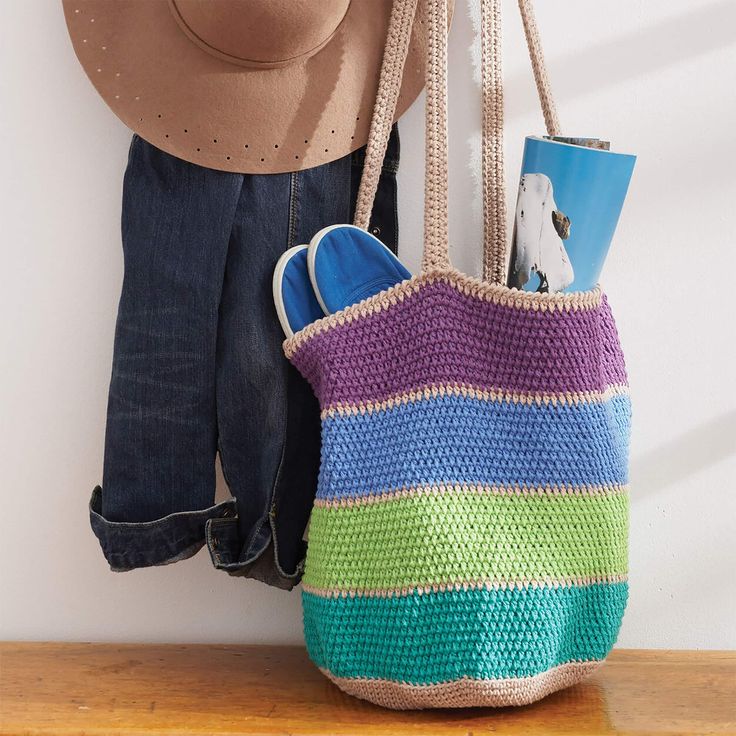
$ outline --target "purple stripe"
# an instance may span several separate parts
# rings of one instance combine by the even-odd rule
[[[315,335],[298,349],[292,361],[311,384],[323,408],[339,402],[352,403],[380,400],[428,385],[462,383],[485,389],[497,389],[515,392],[562,392],[601,391],[611,385],[626,383],[626,372],[615,326],[605,295],[599,307],[574,311],[543,312],[498,305],[463,294],[445,282],[434,282],[389,309]]]

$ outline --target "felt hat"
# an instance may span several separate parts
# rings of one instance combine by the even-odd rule
[[[340,158],[366,143],[376,94],[392,0],[62,0],[66,21],[76,55],[99,94],[123,123],[155,146],[187,161],[220,170],[248,173],[273,173],[299,170]],[[401,116],[423,87],[426,40],[423,3],[419,3],[396,115]]]

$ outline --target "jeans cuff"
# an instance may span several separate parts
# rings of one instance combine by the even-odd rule
[[[245,554],[241,552],[240,540],[238,532],[237,519],[229,518],[216,518],[208,520],[206,524],[206,541],[214,567],[227,572],[232,576],[249,578],[261,581],[270,586],[290,591],[299,583],[303,573],[307,543],[303,543],[301,560],[293,572],[287,572],[282,568],[278,558],[278,544],[273,517],[269,514],[259,525],[259,529]]]
[[[110,521],[101,515],[102,488],[98,486],[93,490],[89,505],[91,527],[99,541],[104,555],[112,570],[118,572],[128,571],[136,568],[169,564],[193,556],[205,543],[205,527],[208,520],[236,516],[236,499],[230,499],[205,509],[173,513],[159,519],[143,522],[132,522]]]

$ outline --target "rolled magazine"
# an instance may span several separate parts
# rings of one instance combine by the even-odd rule
[[[596,139],[552,138],[526,137],[515,217],[508,280],[508,285],[529,291],[552,292],[586,291],[597,284],[621,213],[636,159],[634,155],[611,152],[607,142]]]

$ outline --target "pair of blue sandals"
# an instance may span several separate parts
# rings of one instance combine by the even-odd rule
[[[273,293],[277,314],[285,335],[289,337],[314,321],[361,301],[411,277],[410,273],[392,252],[378,239],[371,234],[353,225],[334,225],[321,229],[307,245],[295,246],[286,251],[277,262],[273,277]]]

